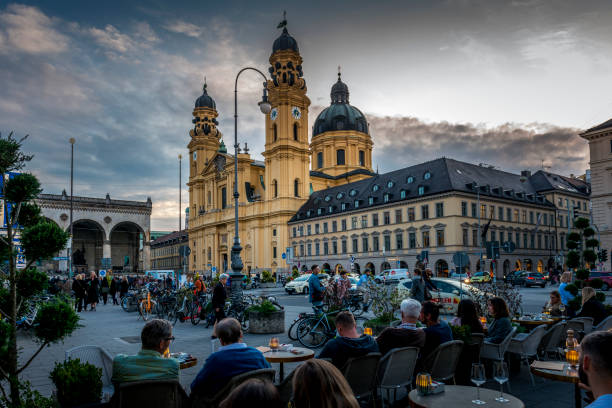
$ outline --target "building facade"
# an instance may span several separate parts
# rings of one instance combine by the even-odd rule
[[[608,251],[608,259],[602,269],[608,271],[612,270],[612,263],[610,250],[612,249],[612,119],[587,130],[580,135],[589,142],[590,156],[590,165],[592,188],[592,220],[599,234],[601,248]]]
[[[181,248],[187,248],[189,240],[187,230],[185,229],[180,231],[176,231],[160,236],[151,242],[151,270],[173,270],[177,275],[188,271],[188,257]]]
[[[532,175],[528,172],[519,175],[449,159],[442,158],[348,184],[314,192],[289,222],[291,241],[299,268],[306,270],[316,263],[332,271],[343,268],[359,272],[368,267],[376,273],[392,267],[414,268],[419,254],[428,251],[428,266],[439,276],[445,276],[454,269],[453,256],[458,251],[466,251],[470,260],[468,268],[471,272],[495,270],[499,278],[514,270],[544,271],[563,261],[565,229],[559,226],[564,222],[566,199],[582,209],[588,207],[588,186],[581,181],[539,171]],[[486,241],[513,242],[516,248],[511,254],[500,249],[500,258],[494,262],[482,258]]]

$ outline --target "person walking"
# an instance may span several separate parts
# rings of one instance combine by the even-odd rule
[[[319,269],[318,265],[312,265],[312,273],[308,280],[309,290],[309,300],[316,315],[320,314],[323,303],[324,295],[325,288],[322,286],[318,276],[320,270]]]
[[[110,288],[109,292],[111,296],[113,303],[113,305],[117,305],[119,304],[116,298],[116,294],[118,289],[119,284],[118,279],[117,277],[113,277],[110,283]]]
[[[216,328],[218,323],[225,318],[225,304],[227,296],[226,288],[226,284],[229,276],[223,272],[219,277],[219,282],[214,288],[211,303],[213,309],[215,314],[215,322],[213,330],[213,334],[211,337],[213,340],[217,338]]]
[[[99,288],[100,284],[95,271],[91,271],[90,275],[90,279],[88,283],[87,294],[87,303],[90,304],[91,311],[96,311],[96,306],[99,300]]]
[[[410,291],[410,297],[422,303],[425,299],[425,283],[423,279],[421,270],[417,268],[414,271],[414,276],[412,280],[412,287]]]
[[[83,278],[81,274],[77,274],[74,279],[72,286],[73,291],[75,296],[75,308],[77,312],[81,312],[84,304],[86,309],[85,297],[86,299],[86,290],[84,285]]]
[[[130,285],[127,277],[125,276],[124,275],[121,281],[119,290],[120,292],[120,299],[127,295],[128,290]]]
[[[103,300],[103,304],[106,305],[107,304],[108,296],[110,290],[109,283],[109,277],[105,276],[101,278],[100,289],[102,296]]]

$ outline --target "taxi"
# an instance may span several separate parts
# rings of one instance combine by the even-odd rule
[[[461,299],[468,298],[474,300],[474,294],[479,293],[479,289],[471,285],[466,284],[458,280],[447,278],[431,278],[432,281],[439,291],[431,291],[432,301],[442,305],[441,314],[451,314],[453,315],[457,313],[458,305]],[[398,283],[397,288],[400,298],[409,298],[412,285],[412,279],[403,279]]]

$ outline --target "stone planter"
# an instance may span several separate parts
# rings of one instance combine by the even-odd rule
[[[280,310],[278,311],[264,314],[260,312],[249,312],[249,333],[260,334],[285,333],[285,310]]]
[[[272,288],[276,287],[276,283],[274,282],[269,282],[265,283],[261,283],[260,286],[262,288]]]

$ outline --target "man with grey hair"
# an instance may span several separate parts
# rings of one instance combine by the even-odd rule
[[[416,327],[416,323],[420,314],[421,309],[421,305],[416,299],[406,299],[402,301],[400,308],[402,320],[401,324],[394,328],[390,327],[383,330],[381,334],[376,339],[381,353],[384,355],[393,348],[408,347],[415,347],[422,348],[425,344],[425,331]]]
[[[115,357],[113,361],[113,368],[112,381],[116,383],[145,380],[155,380],[159,379],[170,380],[179,380],[179,361],[172,358],[164,358],[163,355],[168,348],[170,344],[174,339],[172,335],[172,326],[168,321],[159,319],[153,319],[145,324],[141,333],[141,339],[142,347],[137,355],[130,355],[120,354]]]
[[[579,386],[584,389],[590,394],[594,400],[587,408],[603,408],[612,406],[612,332],[608,331],[599,331],[588,334],[582,341],[581,346],[579,372],[580,382]]]

